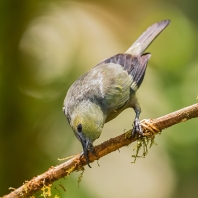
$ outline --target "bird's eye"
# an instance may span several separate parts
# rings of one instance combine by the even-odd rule
[[[80,124],[78,124],[77,129],[78,132],[82,132],[82,125]]]

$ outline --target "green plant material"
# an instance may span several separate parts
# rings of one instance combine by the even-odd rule
[[[128,130],[125,134],[125,139],[130,138],[131,138],[132,133],[130,129],[129,132]]]
[[[68,177],[71,173],[72,173],[75,168],[75,166],[72,166],[71,168],[66,171]]]
[[[8,189],[13,191],[17,189],[13,187],[9,187]]]
[[[64,192],[66,192],[66,188],[61,184],[58,185],[63,189]],[[57,188],[57,190],[58,190],[58,189]]]
[[[100,167],[99,160],[97,160],[97,164],[99,168]]]
[[[85,169],[83,168],[81,173],[80,173],[78,177],[78,182],[77,180],[78,184],[78,189],[80,185],[80,183],[82,180],[82,179]]]
[[[42,197],[46,198],[51,196],[51,188],[52,184],[50,184],[47,186],[46,187],[45,183],[41,189],[42,192],[41,197]]]
[[[140,137],[137,141],[137,143],[134,149],[133,148],[133,152],[135,149],[136,153],[137,154],[131,156],[134,158],[134,161],[130,163],[135,163],[137,158],[141,158],[139,157],[144,158],[148,153],[148,147],[149,149],[151,148],[153,144],[158,145],[154,142],[154,138],[155,136],[151,137]],[[139,155],[140,150],[142,147],[143,151],[142,155]]]
[[[23,184],[24,188],[24,192],[27,193],[28,191],[27,185],[25,184],[29,181],[25,181]]]
[[[58,158],[58,161],[66,161],[70,159],[71,159],[77,155],[73,155],[65,158]]]

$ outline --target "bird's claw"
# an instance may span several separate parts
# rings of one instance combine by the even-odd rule
[[[138,118],[135,118],[132,131],[132,137],[136,137],[134,136],[139,137],[139,136],[142,137],[144,135],[142,129],[140,122]]]

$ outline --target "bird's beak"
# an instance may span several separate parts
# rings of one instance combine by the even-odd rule
[[[93,147],[91,142],[88,140],[84,140],[86,141],[81,141],[81,142],[83,149],[83,153],[86,159],[86,161],[89,167],[91,168],[90,164],[88,163],[90,162],[89,159],[89,153],[90,147]]]
[[[92,154],[93,152],[93,145],[91,141],[83,135],[83,132],[82,132],[78,135],[80,136],[78,136],[83,148],[83,154],[85,157],[87,163],[90,168],[91,168],[90,164],[88,163],[90,162],[89,159],[89,152],[90,150]]]

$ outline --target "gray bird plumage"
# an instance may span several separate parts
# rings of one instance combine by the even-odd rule
[[[131,107],[134,109],[135,113],[134,127],[132,133],[132,135],[138,134],[143,135],[139,121],[139,116],[142,111],[135,95],[143,80],[148,62],[152,54],[147,53],[143,53],[145,50],[151,43],[166,27],[171,22],[168,20],[164,20],[153,25],[148,28],[135,42],[124,54],[118,54],[103,61],[98,64],[82,76],[72,84],[67,93],[64,103],[64,112],[76,136],[82,144],[84,154],[88,164],[89,165],[88,151],[91,151],[94,155],[94,151],[92,143],[100,136],[103,127],[105,123],[113,119],[121,113],[124,109]]]

